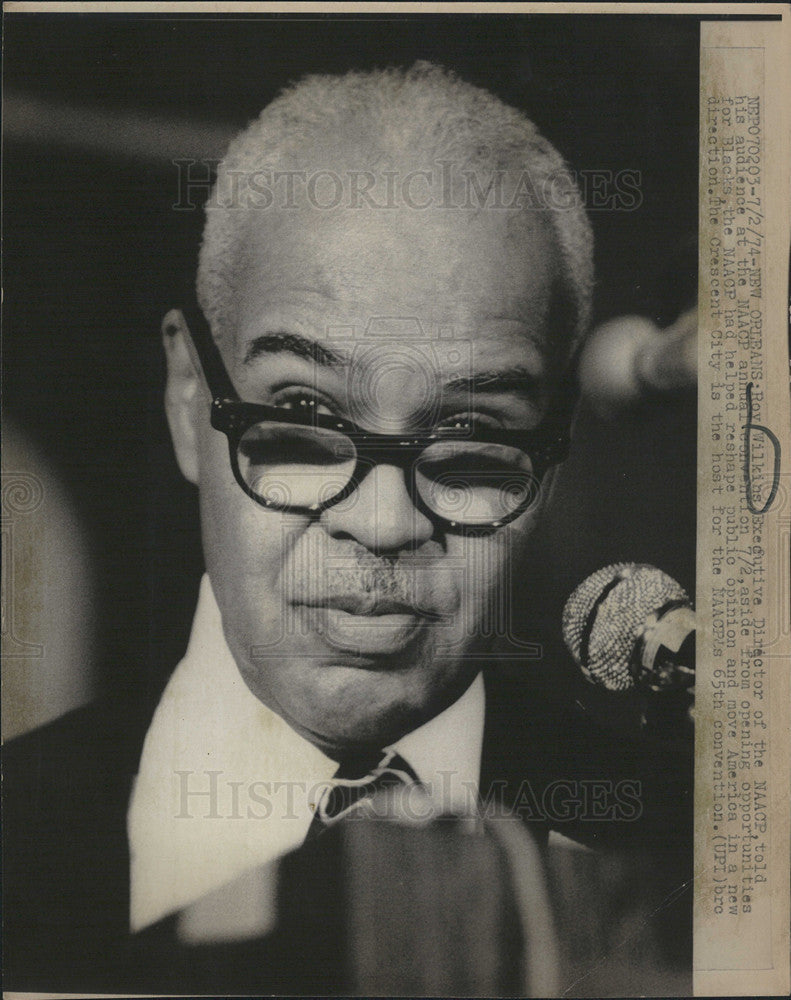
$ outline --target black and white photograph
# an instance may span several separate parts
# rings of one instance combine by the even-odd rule
[[[136,9],[108,3],[80,13],[9,8],[4,13],[3,594],[3,971],[6,994],[538,996],[692,996],[698,458],[700,17],[691,14],[474,12],[349,10]]]

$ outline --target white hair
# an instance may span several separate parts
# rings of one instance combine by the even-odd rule
[[[459,163],[468,171],[473,166],[489,173],[519,168],[537,192],[550,187],[554,195],[545,206],[558,244],[563,271],[562,288],[564,311],[569,313],[566,345],[571,346],[585,335],[590,319],[593,278],[593,243],[591,230],[578,189],[561,156],[523,113],[509,106],[489,92],[464,81],[441,66],[419,61],[408,69],[393,68],[340,75],[310,75],[284,90],[231,144],[218,170],[214,192],[208,203],[197,277],[197,297],[216,338],[232,323],[239,253],[253,209],[240,211],[220,195],[239,188],[239,178],[306,162],[312,140],[350,134],[363,137],[369,163],[396,160],[413,164],[419,159]]]

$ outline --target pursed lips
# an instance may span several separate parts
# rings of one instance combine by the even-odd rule
[[[293,603],[314,608],[324,608],[342,611],[352,615],[363,617],[371,617],[391,615],[404,615],[429,621],[440,621],[443,616],[438,612],[421,608],[413,604],[388,598],[379,598],[374,594],[351,594],[347,593],[319,598],[313,596],[308,600]]]

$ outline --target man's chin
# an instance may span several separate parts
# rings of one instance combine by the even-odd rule
[[[335,656],[330,655],[301,663],[296,670],[293,660],[284,670],[273,690],[265,689],[261,675],[244,678],[256,696],[280,715],[300,734],[332,757],[357,748],[388,745],[427,721],[458,696],[436,673],[436,660],[430,675],[419,668],[414,660],[401,662],[392,658],[351,655]]]

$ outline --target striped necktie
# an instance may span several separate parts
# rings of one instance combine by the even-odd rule
[[[356,757],[342,762],[330,784],[324,789],[315,806],[313,819],[306,839],[310,839],[351,813],[362,807],[364,803],[381,791],[399,786],[407,787],[421,782],[409,764],[394,750],[390,749],[367,758]]]

